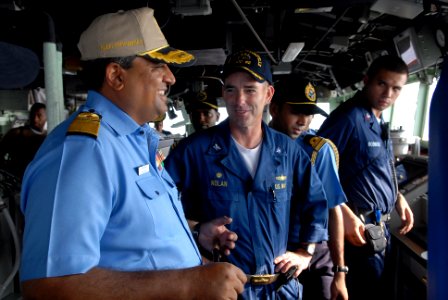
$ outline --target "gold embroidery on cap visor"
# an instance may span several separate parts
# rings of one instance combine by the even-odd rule
[[[261,76],[253,71],[246,67],[241,66],[240,68],[244,69],[245,70],[251,74],[257,79],[263,82],[264,81],[266,80]]]
[[[166,53],[162,53],[161,54],[160,49],[156,49],[138,54],[138,56],[147,56],[153,59],[160,61],[162,61],[168,64],[177,64],[179,65],[193,61],[194,61],[195,57],[193,55],[181,50],[176,49],[170,51]]]
[[[209,102],[207,102],[208,96],[206,92],[204,91],[200,91],[197,95],[197,96],[196,100],[199,102],[195,104],[201,103],[207,105],[212,108],[217,109],[219,107]]]
[[[212,108],[216,109],[217,111],[219,108],[219,107],[211,103],[203,101],[205,102],[202,103],[206,104]]]

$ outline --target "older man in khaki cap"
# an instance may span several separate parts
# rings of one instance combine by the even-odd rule
[[[213,263],[203,266],[196,242],[201,241],[201,246],[211,250],[217,241],[227,254],[235,246],[236,234],[226,229],[225,225],[231,222],[230,218],[223,217],[204,224],[200,232],[191,233],[174,183],[156,156],[159,135],[146,124],[167,112],[167,92],[176,80],[168,65],[181,66],[190,65],[195,61],[192,55],[169,46],[155,20],[151,8],[143,8],[99,16],[82,35],[78,46],[85,64],[84,73],[89,90],[86,103],[66,121],[53,130],[29,167],[24,177],[21,204],[26,219],[21,277],[25,298],[46,299],[236,299],[243,290],[246,277],[239,268],[227,263]]]

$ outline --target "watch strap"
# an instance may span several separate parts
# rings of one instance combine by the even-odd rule
[[[332,271],[335,273],[339,272],[342,273],[348,273],[349,269],[348,266],[343,266],[335,265],[334,267],[333,265]]]

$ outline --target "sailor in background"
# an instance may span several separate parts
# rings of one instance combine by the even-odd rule
[[[194,94],[189,100],[188,105],[190,120],[196,132],[209,128],[216,125],[219,120],[220,114],[218,111],[218,106],[217,97],[220,95],[216,95],[209,89],[204,89]]]
[[[46,109],[46,105],[43,103],[34,103],[30,108],[28,120],[26,125],[10,129],[5,135],[0,142],[0,168],[15,176],[21,180],[27,166],[31,162],[47,134],[46,127],[47,120]]]

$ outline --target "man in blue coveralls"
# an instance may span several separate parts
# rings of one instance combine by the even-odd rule
[[[393,152],[387,124],[382,117],[382,111],[394,104],[408,78],[408,72],[407,65],[397,56],[387,55],[380,57],[373,61],[364,78],[364,88],[351,99],[342,104],[330,114],[319,130],[318,134],[331,139],[336,145],[340,154],[340,166],[339,171],[340,181],[348,200],[348,214],[343,208],[344,222],[352,224],[345,226],[346,233],[345,258],[350,270],[347,276],[347,286],[350,299],[389,299],[393,296],[389,287],[392,281],[390,270],[390,235],[388,227],[391,212],[395,208],[402,221],[401,234],[405,234],[413,227],[413,214],[405,198],[399,193],[396,178]],[[385,238],[385,243],[378,243],[381,239],[370,239],[366,241],[367,235],[366,224],[373,224],[380,228]],[[369,247],[370,241],[375,241],[376,249]]]
[[[316,245],[315,253],[311,260],[310,267],[301,274],[299,278],[304,287],[303,300],[334,299],[348,299],[347,291],[345,283],[345,275],[348,270],[344,263],[344,232],[342,214],[340,205],[346,202],[346,198],[339,181],[337,166],[338,160],[338,152],[330,141],[315,135],[314,131],[308,128],[315,114],[320,114],[326,117],[327,113],[317,106],[317,92],[312,84],[295,75],[280,78],[276,83],[276,92],[269,108],[272,118],[269,126],[288,135],[302,146],[309,155],[323,184],[328,202],[329,212],[329,244],[325,241]]]
[[[229,216],[233,220],[227,227],[238,234],[238,241],[227,260],[239,267],[246,273],[249,280],[242,295],[246,299],[298,299],[300,286],[297,280],[291,280],[281,287],[279,273],[285,273],[294,267],[291,272],[294,278],[308,266],[316,243],[326,239],[327,223],[327,204],[321,183],[306,153],[288,137],[269,128],[262,120],[263,110],[270,102],[274,93],[269,61],[254,51],[242,50],[229,56],[224,66],[224,79],[223,96],[229,118],[218,125],[194,134],[181,142],[166,159],[166,168],[180,189],[187,218],[194,222],[199,242],[202,238],[203,223],[218,217]]]
[[[85,64],[85,73],[89,90],[86,104],[51,132],[26,172],[22,188],[21,206],[25,216],[25,228],[21,274],[24,299],[237,299],[237,294],[242,292],[246,278],[242,271],[227,262],[201,266],[201,257],[185,217],[175,184],[156,157],[159,135],[146,124],[167,111],[167,91],[176,81],[167,64],[176,66],[189,65],[194,62],[194,57],[186,52],[169,47],[153,15],[153,9],[144,8],[104,15],[97,18],[81,36],[78,46]],[[214,240],[230,249],[234,247],[236,235],[223,226],[230,221],[222,217],[203,225],[202,246],[211,248]]]

